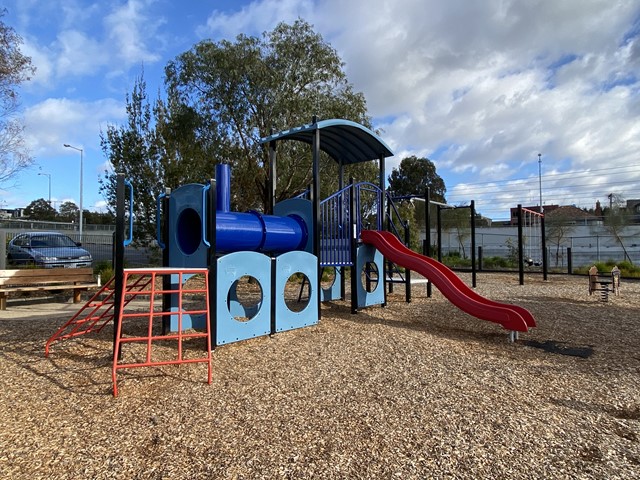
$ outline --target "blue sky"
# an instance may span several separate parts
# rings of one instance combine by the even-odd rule
[[[142,69],[152,98],[161,85],[164,65],[202,39],[232,39],[239,33],[258,35],[281,22],[303,17],[341,54],[349,80],[364,94],[375,126],[396,154],[387,167],[389,171],[408,155],[424,156],[433,160],[446,185],[448,202],[461,205],[474,198],[478,211],[493,218],[507,218],[509,206],[539,204],[538,152],[542,154],[543,203],[593,207],[597,199],[605,203],[610,192],[628,199],[640,197],[640,1],[580,0],[546,1],[488,0],[480,3],[463,0],[289,0],[182,2],[171,0],[86,1],[82,0],[12,0],[3,2],[8,11],[3,20],[24,38],[23,52],[31,57],[37,73],[21,90],[22,110],[27,129],[26,138],[37,163],[13,182],[0,186],[0,208],[25,207],[31,200],[48,197],[48,173],[54,207],[67,200],[79,203],[79,152],[62,146],[66,143],[84,150],[84,209],[102,210],[104,203],[98,189],[98,178],[108,166],[99,145],[100,130],[125,121],[124,100]]]

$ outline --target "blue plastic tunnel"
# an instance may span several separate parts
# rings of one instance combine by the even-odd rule
[[[257,212],[241,213],[230,212],[226,213],[218,212],[216,219],[216,250],[223,252],[246,251],[283,252],[303,249],[307,241],[307,230],[304,221],[296,215],[281,217],[261,214]]]
[[[246,251],[285,252],[304,248],[308,238],[307,230],[304,220],[296,215],[282,217],[270,215],[264,215],[254,211],[246,213],[230,212],[230,168],[228,164],[217,164],[216,169],[216,194],[217,198],[216,227],[216,250],[222,252]]]

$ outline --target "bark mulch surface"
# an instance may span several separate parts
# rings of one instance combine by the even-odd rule
[[[432,298],[426,298],[424,285],[415,287],[413,303],[404,303],[401,294],[392,294],[387,308],[371,308],[352,316],[347,302],[323,304],[321,322],[316,326],[220,347],[214,352],[212,385],[206,384],[206,363],[130,369],[118,373],[119,397],[111,397],[111,330],[53,345],[49,359],[42,354],[45,341],[78,307],[73,305],[39,304],[34,306],[10,304],[7,312],[0,312],[0,369],[3,384],[0,400],[0,478],[7,479],[229,479],[515,478],[640,479],[640,283],[623,281],[621,294],[605,303],[588,294],[586,277],[526,277],[524,286],[518,285],[517,275],[479,274],[477,292],[490,298],[521,305],[533,312],[539,326],[510,344],[507,331],[496,324],[475,319],[453,307],[435,288]],[[201,355],[202,339],[185,346]],[[175,353],[167,344],[158,346],[160,356]]]

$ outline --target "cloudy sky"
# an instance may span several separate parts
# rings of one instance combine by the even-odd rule
[[[84,209],[99,210],[104,203],[98,191],[98,179],[107,166],[99,145],[99,131],[125,120],[124,99],[142,68],[152,97],[161,85],[164,64],[202,39],[232,39],[240,33],[259,35],[281,21],[308,20],[339,53],[355,89],[364,93],[375,127],[397,155],[389,162],[389,170],[408,154],[431,158],[446,185],[448,202],[458,205],[475,198],[478,211],[493,218],[507,218],[509,206],[539,204],[541,179],[543,203],[593,207],[597,199],[606,204],[610,192],[628,199],[640,197],[640,0],[486,0],[478,3],[463,0],[283,0],[177,2],[173,0],[47,0],[7,0],[4,20],[24,38],[23,52],[31,57],[38,72],[22,90],[22,103],[28,141],[37,164],[0,191],[0,208],[21,207],[38,198],[47,198],[49,177],[54,205],[66,200],[79,201],[79,152],[62,146],[66,143],[84,150]]]

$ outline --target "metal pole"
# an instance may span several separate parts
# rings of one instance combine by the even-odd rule
[[[75,147],[69,144],[64,144],[64,147],[73,149],[80,152],[80,185],[79,208],[79,233],[80,241],[82,241],[83,233],[83,149],[81,148]]]
[[[428,186],[425,190],[425,243],[423,247],[425,256],[430,257],[431,255],[431,243],[430,220],[430,190]],[[430,297],[432,296],[432,285],[430,281],[428,281],[427,286],[427,296]]]
[[[543,214],[542,199],[542,193],[541,172],[541,153],[538,153],[539,176],[539,213]]]
[[[51,207],[51,174],[39,172],[38,175],[43,176],[47,176],[48,178],[48,202]]]
[[[476,242],[475,237],[476,233],[475,224],[475,218],[476,214],[475,209],[475,201],[471,199],[470,206],[470,216],[471,244],[471,253],[472,275],[472,286],[475,288],[477,285],[476,260]]]
[[[517,208],[518,228],[518,258],[519,280],[519,284],[524,286],[524,268],[523,245],[523,224],[522,205],[518,204]]]

